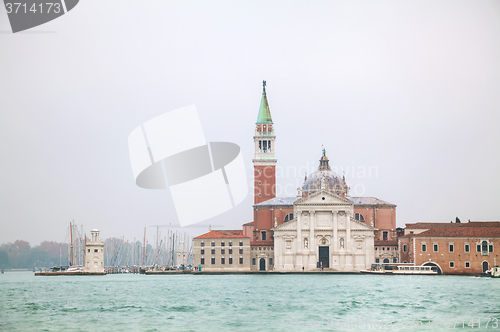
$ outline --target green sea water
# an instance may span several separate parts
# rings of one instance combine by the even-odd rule
[[[500,279],[456,276],[399,276],[343,275],[166,275],[153,276],[139,275],[69,276],[35,277],[32,272],[8,272],[0,275],[0,331],[295,331],[390,331],[471,330],[500,331]]]

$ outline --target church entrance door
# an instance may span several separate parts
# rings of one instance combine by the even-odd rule
[[[319,246],[319,259],[320,267],[327,268],[329,268],[329,246]]]
[[[260,268],[259,270],[262,271],[266,271],[265,263],[265,259],[263,258],[261,258],[259,262]]]

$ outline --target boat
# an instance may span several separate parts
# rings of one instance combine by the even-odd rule
[[[76,266],[72,266],[67,269],[66,268],[66,272],[82,272],[84,271],[84,267],[81,265],[74,265]]]
[[[487,271],[487,275],[490,277],[495,278],[500,278],[500,266],[495,266],[490,269],[492,270]]]
[[[55,266],[51,268],[51,271],[54,272],[61,272],[67,270],[68,266]]]
[[[434,266],[417,266],[405,264],[402,264],[372,264],[370,269],[359,271],[363,274],[372,274],[395,275],[439,275],[437,268]]]

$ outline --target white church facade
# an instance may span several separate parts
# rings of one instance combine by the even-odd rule
[[[329,268],[339,271],[358,271],[368,269],[374,260],[374,227],[354,219],[354,204],[349,199],[342,197],[327,189],[326,190],[324,184],[320,190],[310,195],[300,198],[294,202],[294,219],[273,228],[274,234],[274,254],[275,260],[274,271],[306,271]]]

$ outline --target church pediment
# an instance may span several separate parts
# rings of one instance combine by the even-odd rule
[[[367,224],[366,224],[363,222],[358,221],[352,218],[351,218],[350,222],[351,230],[357,230],[361,231],[364,230],[368,230],[372,231],[377,229],[376,228]]]
[[[296,227],[297,221],[298,220],[294,219],[293,220],[283,223],[273,228],[274,231],[281,231],[296,230],[297,226]]]
[[[353,206],[353,202],[345,198],[326,190],[322,190],[313,194],[302,198],[296,201],[294,205],[343,205]]]

